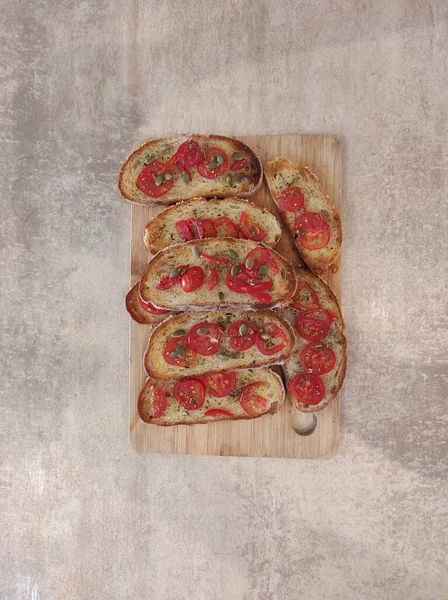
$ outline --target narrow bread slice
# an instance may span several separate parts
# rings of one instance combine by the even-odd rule
[[[293,326],[296,339],[293,351],[282,367],[286,379],[289,397],[294,408],[302,412],[316,412],[326,408],[337,395],[343,383],[346,370],[346,340],[343,332],[344,322],[338,302],[331,288],[318,276],[303,268],[296,267],[298,285],[296,294],[288,307],[280,310],[279,314]],[[309,401],[318,403],[312,404]]]
[[[143,324],[157,324],[164,320],[170,313],[170,311],[168,311],[157,309],[150,303],[144,302],[141,298],[139,293],[140,279],[132,287],[127,294],[125,302],[126,308],[132,319],[138,323]]]
[[[185,310],[199,310],[207,308],[251,308],[258,307],[269,308],[286,304],[292,297],[296,288],[296,276],[292,265],[283,257],[273,250],[248,240],[238,240],[231,238],[212,238],[193,241],[168,247],[155,255],[149,263],[147,270],[141,279],[140,294],[143,300],[152,302],[158,308],[178,311]]]
[[[262,167],[259,159],[252,149],[237,139],[215,135],[184,135],[181,134],[149,141],[132,153],[125,162],[120,172],[118,186],[123,198],[141,204],[172,204],[181,200],[197,196],[210,197],[249,197],[260,187],[262,180]]]
[[[227,419],[238,420],[258,418],[263,415],[276,413],[283,403],[285,395],[283,384],[280,377],[269,369],[246,369],[222,373],[208,373],[200,378],[192,377],[181,379],[176,381],[148,379],[139,395],[138,404],[138,413],[144,422],[160,426],[189,425],[214,422]]]
[[[339,271],[342,236],[341,224],[339,215],[331,204],[317,177],[306,167],[295,165],[290,161],[283,158],[268,162],[265,166],[265,176],[272,196],[279,209],[281,216],[293,235],[297,249],[310,269],[320,274],[325,274],[329,268],[333,272]]]
[[[145,369],[149,377],[156,379],[178,379],[188,376],[197,376],[212,371],[220,372],[237,369],[261,367],[284,362],[290,355],[294,345],[294,334],[290,325],[279,317],[274,311],[211,311],[205,312],[186,313],[169,317],[154,329],[150,337],[144,360]]]
[[[216,199],[192,198],[168,208],[151,220],[145,227],[144,242],[149,251],[154,254],[164,248],[177,243],[198,239],[214,237],[229,237],[251,239],[271,247],[276,245],[281,236],[281,229],[279,223],[272,213],[250,202],[234,198]]]

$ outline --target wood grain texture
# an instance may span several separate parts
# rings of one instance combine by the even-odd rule
[[[145,380],[143,358],[151,328],[131,321],[130,340],[130,444],[138,452],[209,455],[251,456],[321,459],[330,458],[337,453],[339,441],[339,397],[327,408],[317,414],[317,427],[310,436],[299,436],[291,427],[292,411],[288,398],[277,415],[270,415],[251,421],[226,421],[204,425],[164,428],[145,424],[139,419],[136,409],[138,396]],[[336,137],[329,135],[279,135],[273,136],[238,137],[252,147],[264,163],[277,157],[284,157],[310,168],[318,177],[339,212],[341,204],[341,182],[342,160],[340,143]],[[143,234],[146,223],[163,209],[131,205],[131,285],[141,276],[150,257],[143,242]],[[291,235],[284,229],[283,235],[276,249],[293,262],[300,265],[300,258],[294,247]],[[280,219],[278,212],[265,184],[251,199],[257,205],[268,209]],[[340,301],[340,273],[330,274],[325,279],[331,286]]]

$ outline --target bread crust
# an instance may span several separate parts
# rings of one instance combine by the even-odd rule
[[[139,301],[139,291],[140,279],[130,289],[126,296],[125,303],[127,311],[133,320],[140,324],[144,324],[153,325],[162,322],[169,314],[161,315],[155,315],[148,312],[141,307]]]

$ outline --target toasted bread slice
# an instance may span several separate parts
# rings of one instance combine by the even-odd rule
[[[222,136],[186,135],[181,134],[149,141],[132,153],[125,162],[120,172],[118,186],[123,197],[129,201],[147,205],[158,204],[172,204],[182,200],[198,196],[207,197],[249,197],[260,187],[262,180],[262,167],[259,159],[252,149],[237,139]]]
[[[265,166],[265,176],[272,196],[279,209],[281,216],[293,235],[297,249],[310,269],[319,274],[325,274],[329,268],[333,272],[338,271],[340,264],[342,233],[341,224],[339,215],[331,204],[317,177],[306,167],[295,165],[290,161],[283,158],[268,162]],[[286,191],[290,188],[294,188],[289,195]]]
[[[144,360],[145,369],[149,377],[156,379],[178,379],[188,376],[197,376],[212,371],[220,372],[238,369],[253,368],[282,363],[289,357],[294,345],[294,333],[291,326],[277,315],[274,311],[264,310],[260,311],[228,311],[193,312],[170,316],[154,329],[150,337]]]
[[[303,268],[296,267],[298,286],[296,294],[288,307],[280,310],[279,314],[293,326],[296,339],[293,351],[282,367],[286,379],[289,397],[294,408],[302,412],[317,412],[327,407],[337,395],[343,383],[346,370],[346,340],[343,332],[344,322],[338,302],[331,288],[318,276]],[[304,397],[300,392],[308,385],[314,386],[322,397],[316,405],[303,402]],[[322,327],[315,323],[316,316],[327,317],[331,324],[327,330],[325,322],[321,320]],[[316,309],[324,309],[324,313],[312,312]],[[334,359],[334,363],[329,372],[321,373],[329,368]],[[296,322],[301,314],[299,326]],[[319,399],[315,396],[314,401]]]
[[[164,248],[174,244],[197,239],[216,237],[230,237],[250,239],[271,247],[276,245],[281,236],[281,228],[276,218],[268,211],[258,207],[254,203],[234,198],[218,199],[193,198],[168,208],[151,220],[145,227],[144,242],[150,252],[154,254]]]
[[[141,324],[157,324],[164,320],[170,313],[170,311],[162,311],[147,303],[142,300],[139,293],[140,279],[132,287],[126,295],[125,305],[128,312],[133,320]]]
[[[284,258],[273,250],[247,240],[238,240],[231,238],[209,238],[171,246],[161,251],[152,258],[145,273],[141,279],[140,294],[143,300],[152,302],[156,307],[175,311],[190,310],[199,310],[207,308],[250,308],[259,307],[268,308],[286,304],[292,297],[296,288],[296,276],[292,265]]]
[[[144,422],[163,426],[200,424],[213,422],[226,419],[239,420],[256,418],[266,414],[275,414],[283,403],[285,395],[283,384],[280,377],[269,369],[245,369],[223,373],[210,373],[198,378],[187,378],[176,381],[148,379],[139,395],[138,404],[138,413]]]

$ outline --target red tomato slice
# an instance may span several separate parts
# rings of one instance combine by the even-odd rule
[[[312,212],[305,212],[296,219],[294,226],[294,228],[298,235],[298,241],[303,248],[311,250],[317,250],[325,247],[330,240],[330,229],[328,223],[322,215]]]
[[[267,355],[272,355],[281,351],[286,345],[286,336],[284,332],[276,323],[270,322],[271,323],[264,324],[261,329],[257,332],[256,339],[257,347],[262,354]],[[266,336],[270,337],[266,339],[262,338]]]
[[[168,192],[173,185],[175,179],[165,180],[160,185],[156,185],[156,178],[158,174],[162,174],[163,164],[159,161],[157,161],[152,164],[145,167],[140,173],[137,178],[136,185],[141,192],[148,196],[157,198],[162,196]]]
[[[169,274],[162,276],[159,282],[156,286],[156,289],[164,291],[173,287],[181,281],[182,275],[187,269],[187,265],[183,265],[176,268],[180,272],[178,276],[171,278]]]
[[[196,266],[194,267],[189,267],[181,277],[181,287],[186,293],[190,293],[198,289],[203,285],[205,278],[204,272],[201,267]]]
[[[200,221],[200,225],[202,229],[204,238],[212,238],[217,237],[217,233],[214,222],[212,219],[201,219]]]
[[[233,393],[236,387],[236,373],[232,371],[225,373],[210,373],[204,376],[204,383],[210,394],[216,397],[220,398],[228,396]]]
[[[263,279],[258,273],[259,268],[265,265],[269,267],[274,274],[279,274],[279,269],[278,264],[268,249],[260,247],[256,248],[249,252],[246,258],[245,264],[246,265],[248,260],[252,259],[254,262],[253,266],[249,269],[245,266],[245,269],[248,276],[253,279]]]
[[[273,288],[273,283],[271,279],[264,281],[260,281],[258,282],[254,280],[249,281],[247,293],[255,296],[257,294],[269,291]]]
[[[257,225],[250,215],[246,212],[242,212],[239,223],[240,228],[243,238],[255,241],[260,242],[267,236],[267,233],[261,226]]]
[[[255,391],[258,387],[263,386],[263,382],[255,382],[245,386],[240,395],[239,401],[241,406],[246,413],[255,418],[266,411],[268,406],[268,401],[263,397],[257,394]]]
[[[207,149],[205,153],[205,157],[202,163],[198,165],[198,171],[200,175],[207,179],[214,179],[222,175],[227,170],[228,162],[227,156],[225,152],[221,149],[217,147],[212,147]],[[222,155],[221,156],[223,160],[222,164],[217,166],[216,168],[210,169],[206,165],[212,163],[217,163],[217,159],[216,161],[218,155]]]
[[[186,170],[186,168],[195,166],[199,164],[203,161],[203,153],[200,147],[198,142],[195,140],[188,140],[181,144],[178,149],[176,153],[176,161],[181,171],[182,170]]]
[[[297,374],[290,382],[290,389],[299,402],[309,405],[317,405],[325,397],[325,386],[321,378],[313,374]]]
[[[208,283],[208,288],[211,292],[216,286],[218,281],[218,272],[216,268],[212,267],[210,271],[210,273]]]
[[[188,341],[186,335],[181,337],[169,339],[165,346],[163,354],[165,361],[169,364],[182,367],[186,367],[186,357],[192,358],[192,353],[188,346]],[[169,355],[175,353],[176,353],[179,348],[183,349],[183,357],[177,355],[173,357]]]
[[[247,274],[244,269],[244,267],[240,267],[240,271],[236,276],[232,275],[231,270],[227,273],[225,281],[227,287],[232,291],[238,293],[248,293],[249,284],[249,280]]]
[[[304,195],[299,187],[294,186],[285,189],[281,192],[278,198],[278,201],[282,208],[289,212],[296,212],[301,210],[304,206]]]
[[[200,255],[201,258],[209,262],[215,263],[218,264],[226,264],[230,262],[230,259],[222,257],[213,256],[202,252]]]
[[[188,343],[192,350],[203,356],[210,356],[216,354],[219,348],[219,341],[222,335],[221,331],[217,325],[213,323],[201,322],[192,327],[188,334]]]
[[[239,238],[239,232],[237,226],[227,217],[219,217],[215,219],[214,224],[217,231],[217,237],[228,237]]]
[[[323,343],[310,343],[301,351],[301,359],[303,367],[310,372],[311,371],[315,374],[325,374],[330,372],[334,368],[336,361],[336,357],[332,349]]]
[[[259,304],[264,305],[273,303],[272,302],[272,297],[270,294],[266,293],[258,292],[259,293],[254,293],[250,294],[257,300],[258,300]]]
[[[229,327],[227,332],[229,339],[229,344],[232,349],[239,351],[244,351],[249,349],[255,344],[256,332],[254,325],[249,320],[241,320],[233,323]],[[242,326],[246,326],[246,332],[242,334],[239,332]]]
[[[326,337],[333,320],[333,316],[328,310],[317,308],[315,309],[309,309],[298,314],[296,318],[295,325],[297,331],[301,337],[309,341],[319,341]]]
[[[180,405],[187,410],[197,410],[201,408],[205,400],[205,390],[203,382],[199,379],[193,378],[188,379],[183,379],[176,382],[173,387],[173,395]]]
[[[140,296],[139,298],[139,303],[141,308],[151,314],[157,315],[161,315],[169,313],[171,311],[156,308],[151,302],[145,302]]]
[[[289,305],[297,310],[306,310],[315,307],[319,307],[319,302],[318,297],[316,293],[306,280],[298,280],[297,290],[293,300]]]
[[[155,385],[151,385],[148,390],[149,402],[149,406],[150,418],[155,419],[162,417],[165,414],[167,406],[167,400],[165,391],[161,388]]]
[[[185,241],[189,241],[194,239],[194,235],[192,229],[190,225],[189,220],[181,220],[176,223],[175,226],[177,232],[184,242]]]
[[[205,417],[217,418],[220,417],[230,418],[234,418],[234,415],[230,412],[226,410],[222,409],[208,409],[204,414]]]
[[[249,164],[249,160],[245,159],[241,159],[243,160],[235,160],[230,167],[231,170],[234,171],[240,170],[248,166]]]

